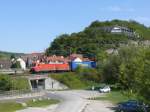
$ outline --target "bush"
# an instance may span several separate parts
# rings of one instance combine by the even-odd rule
[[[8,75],[4,75],[0,74],[0,91],[7,91],[11,90],[12,86],[11,79]]]
[[[88,68],[78,67],[75,71],[76,74],[80,76],[78,77],[80,77],[84,80],[90,81],[97,82],[99,83],[101,79],[101,77],[100,72],[99,74],[97,70],[92,68]]]
[[[2,75],[1,73],[0,78],[0,91],[4,91],[17,90],[29,90],[30,87],[29,86],[28,80],[25,78],[21,77],[17,77],[15,78],[8,75]]]
[[[18,61],[16,61],[16,62],[12,64],[11,68],[21,68],[20,62]]]
[[[29,83],[27,78],[19,77],[15,77],[17,78],[12,78],[12,86],[13,88],[11,89],[18,90],[29,90],[30,88]]]

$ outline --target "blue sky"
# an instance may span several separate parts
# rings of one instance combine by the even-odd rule
[[[33,52],[40,52],[47,48],[54,38],[59,35],[65,33],[77,32],[82,30],[92,22],[92,21],[96,20],[105,21],[103,20],[122,19],[128,20],[130,19],[135,20],[144,24],[147,26],[150,26],[150,0],[0,0],[0,50],[7,51],[28,53]]]

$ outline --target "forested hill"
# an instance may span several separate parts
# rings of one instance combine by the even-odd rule
[[[119,47],[120,44],[125,44],[129,41],[127,40],[149,40],[150,38],[150,28],[147,27],[135,21],[129,21],[117,20],[113,20],[111,21],[107,21],[103,22],[97,21],[92,22],[91,24],[82,31],[77,33],[68,34],[64,34],[59,36],[51,43],[49,48],[47,48],[46,53],[48,55],[53,55],[51,54],[59,55],[63,55],[65,56],[71,53],[81,53],[88,57],[92,57],[96,55],[96,53],[100,51],[100,50],[104,50],[106,49]],[[134,36],[130,36],[123,34],[125,33],[119,34],[115,34],[108,31],[110,28],[114,27],[117,26],[129,29],[133,32]]]
[[[11,56],[19,56],[24,54],[22,53],[14,53],[10,52],[0,51],[0,59],[10,59]]]

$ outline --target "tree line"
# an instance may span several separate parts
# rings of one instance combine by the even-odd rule
[[[106,83],[111,84],[118,84],[120,87],[120,89],[129,91],[131,94],[135,94],[137,95],[139,99],[146,101],[150,103],[150,96],[149,98],[150,92],[150,51],[149,47],[139,46],[135,46],[131,45],[129,46],[123,47],[118,50],[118,54],[113,54],[109,56],[105,55],[105,56],[98,55],[100,56],[98,57],[102,59],[98,66],[101,66],[97,69],[100,71],[101,75],[101,80]],[[104,58],[101,58],[102,57]]]

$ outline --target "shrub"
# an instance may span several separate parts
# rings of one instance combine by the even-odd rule
[[[22,77],[17,77],[15,78],[8,75],[5,75],[1,74],[0,77],[0,91],[4,91],[17,90],[29,90],[29,84],[27,79]]]
[[[99,74],[97,70],[92,68],[88,68],[78,67],[75,72],[76,72],[77,76],[78,75],[84,80],[96,82],[100,82],[101,78],[100,72]]]
[[[20,62],[18,61],[16,61],[16,62],[12,64],[11,68],[21,68]]]
[[[1,74],[0,77],[0,90],[3,91],[9,91],[12,87],[11,78],[7,75],[5,75]]]
[[[27,78],[19,77],[15,77],[17,78],[12,78],[12,86],[13,88],[11,89],[18,90],[29,90],[30,86],[29,88],[29,83]]]

